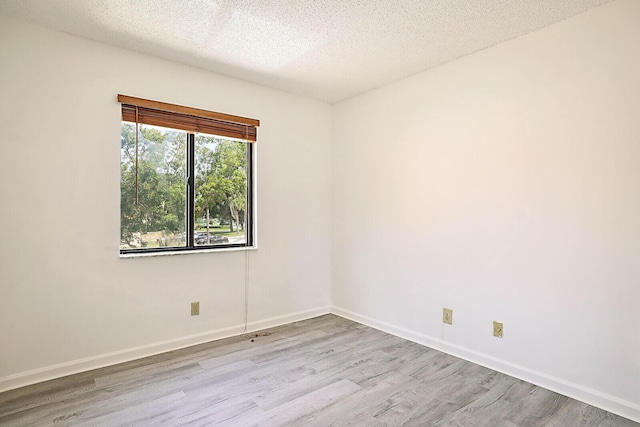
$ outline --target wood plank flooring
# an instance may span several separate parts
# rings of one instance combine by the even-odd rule
[[[46,382],[0,394],[0,426],[92,426],[155,425],[298,426],[536,426],[640,426],[639,424],[520,380],[333,315],[328,315],[271,329],[269,335],[256,338],[235,337]]]

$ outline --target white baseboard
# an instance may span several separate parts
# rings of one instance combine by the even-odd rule
[[[240,335],[244,329],[244,324],[213,330],[178,338],[84,358],[19,373],[0,378],[0,392],[6,391],[33,384],[86,371],[129,361],[220,339]],[[330,307],[327,306],[251,322],[248,325],[248,332],[274,327],[319,316],[330,313]]]
[[[617,397],[524,367],[454,344],[376,319],[333,306],[331,309],[331,313],[411,341],[452,355],[553,391],[640,423],[640,405]]]

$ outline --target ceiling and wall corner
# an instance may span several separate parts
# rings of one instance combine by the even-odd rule
[[[613,0],[376,0],[372,1],[300,0],[259,1],[255,0],[91,0],[24,0],[18,1],[0,0],[0,13],[36,22],[55,29],[98,41],[187,64],[330,103],[345,99],[558,22]]]

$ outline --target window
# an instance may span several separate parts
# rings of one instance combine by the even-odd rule
[[[122,103],[121,148],[120,174],[121,178],[121,223],[120,252],[124,254],[169,251],[183,251],[206,248],[244,247],[253,245],[253,172],[253,144],[256,140],[258,121],[251,119],[119,95],[117,100]]]

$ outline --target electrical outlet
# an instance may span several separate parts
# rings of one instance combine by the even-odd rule
[[[503,336],[503,323],[495,321],[493,321],[493,334],[495,337],[499,337],[502,338]]]
[[[452,325],[453,309],[443,308],[443,323],[447,323],[446,324]]]
[[[191,316],[199,315],[199,302],[192,302],[191,305]]]

